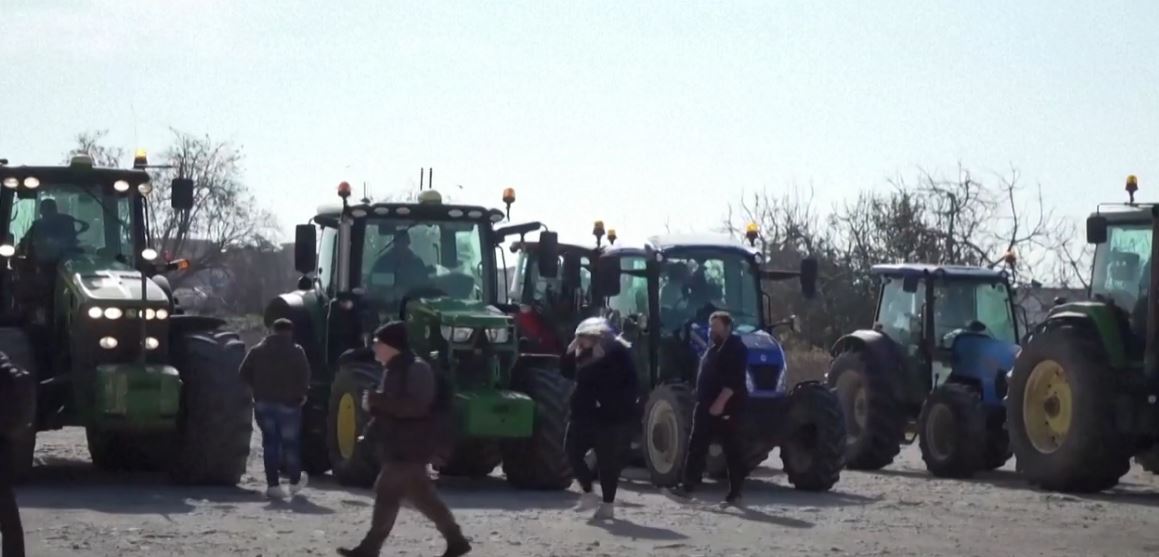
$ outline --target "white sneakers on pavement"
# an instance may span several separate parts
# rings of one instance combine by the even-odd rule
[[[593,518],[595,520],[614,520],[615,516],[614,509],[614,503],[601,502],[595,512]]]
[[[592,492],[589,492],[581,494],[574,508],[575,512],[585,512],[596,508],[600,503],[600,499]]]
[[[276,499],[283,499],[287,497],[285,490],[280,486],[269,486],[266,491],[265,494],[267,498]]]
[[[289,493],[292,498],[300,494],[303,489],[307,486],[308,482],[308,477],[306,473],[302,472],[299,483],[295,484],[291,484],[289,488]]]

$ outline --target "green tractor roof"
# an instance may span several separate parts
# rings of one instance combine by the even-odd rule
[[[10,166],[0,163],[0,182],[4,187],[15,189],[21,186],[33,189],[44,183],[83,181],[91,182],[95,179],[100,185],[113,186],[119,181],[125,181],[130,187],[149,182],[149,174],[143,170],[96,167],[88,156],[75,156],[69,165],[47,166]]]

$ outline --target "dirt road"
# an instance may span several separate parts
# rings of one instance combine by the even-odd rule
[[[928,479],[915,447],[909,447],[899,462],[879,474],[847,472],[832,493],[811,495],[787,488],[774,456],[750,483],[747,511],[722,511],[711,505],[687,506],[672,502],[644,483],[641,470],[630,470],[618,522],[596,526],[569,510],[577,493],[520,492],[508,488],[499,477],[480,482],[444,480],[442,489],[481,556],[581,556],[886,555],[963,556],[1028,555],[1142,555],[1159,553],[1159,478],[1134,469],[1119,490],[1087,498],[1043,493],[1027,488],[1007,469],[968,482]],[[19,490],[32,557],[195,555],[199,557],[333,555],[335,544],[356,542],[369,521],[369,492],[339,488],[325,478],[316,478],[304,500],[271,503],[261,496],[260,448],[256,444],[242,489],[200,489],[173,487],[158,477],[120,477],[98,474],[89,466],[82,429],[42,434],[38,452],[41,463],[31,484]],[[434,530],[412,511],[404,511],[385,555],[439,555],[443,548]],[[723,494],[712,485],[703,496],[714,501]]]

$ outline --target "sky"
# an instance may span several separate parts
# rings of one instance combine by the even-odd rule
[[[80,131],[108,129],[110,141],[126,148],[165,149],[172,128],[234,142],[244,148],[244,177],[261,203],[276,215],[287,240],[294,224],[307,222],[318,205],[334,202],[337,182],[366,183],[372,197],[417,189],[419,168],[434,168],[434,186],[458,201],[500,207],[503,187],[518,191],[512,220],[541,220],[572,241],[588,241],[592,221],[600,218],[627,240],[672,231],[714,230],[730,205],[755,192],[810,191],[824,207],[923,168],[954,177],[959,161],[982,177],[1016,166],[1028,183],[1039,183],[1057,213],[1080,219],[1099,201],[1121,201],[1125,175],[1138,174],[1143,200],[1159,180],[1159,2],[940,1],[712,2],[686,1],[453,1],[143,0],[0,0],[0,155],[15,164],[57,163]]]

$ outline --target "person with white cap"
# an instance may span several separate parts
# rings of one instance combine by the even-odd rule
[[[565,443],[570,463],[583,492],[577,510],[597,508],[594,519],[614,519],[614,502],[626,447],[637,424],[638,378],[628,342],[614,332],[605,318],[589,318],[580,323],[575,332],[575,337],[561,361],[563,375],[577,382],[570,401],[570,414]],[[602,493],[602,502],[592,493],[596,473],[584,460],[589,450],[594,450]]]

